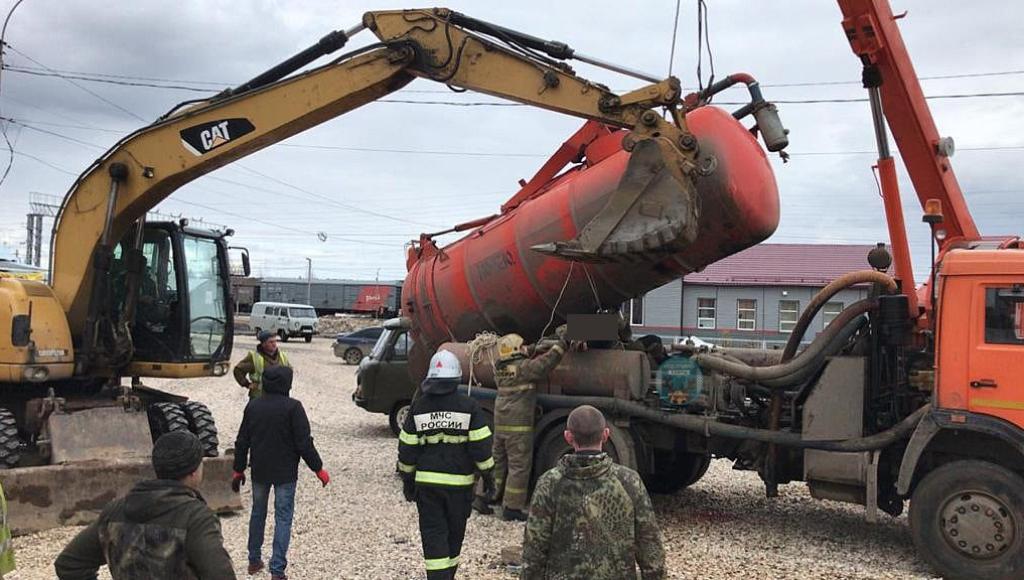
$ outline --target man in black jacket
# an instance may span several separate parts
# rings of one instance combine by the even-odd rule
[[[248,553],[249,561],[248,572],[251,576],[263,569],[262,549],[270,488],[274,488],[275,503],[274,510],[275,521],[273,547],[270,569],[272,580],[286,580],[287,552],[289,544],[300,456],[326,487],[330,478],[314,445],[307,416],[301,402],[288,396],[292,384],[293,372],[289,366],[272,366],[263,373],[263,397],[250,400],[245,410],[235,446],[236,451],[232,487],[237,491],[245,481],[244,473],[250,453],[253,504],[249,527]]]
[[[145,578],[152,580],[208,579],[215,580],[236,578],[231,561],[224,547],[219,521],[197,490],[202,477],[202,447],[198,438],[185,430],[162,435],[153,446],[152,463],[158,479],[139,482],[127,495],[108,504],[97,520],[80,532],[64,549],[55,561],[56,576],[61,580],[95,580],[99,566],[107,565],[114,580]]]
[[[426,379],[422,385],[422,396],[413,402],[399,436],[399,467],[403,480],[403,492],[407,501],[415,501],[417,505],[422,544],[428,580],[453,579],[458,565],[467,521],[471,511],[475,473],[479,472],[483,480],[485,497],[494,494],[493,459],[491,454],[492,436],[483,413],[474,400],[455,391],[462,376],[458,358],[449,351],[441,350],[432,357]]]

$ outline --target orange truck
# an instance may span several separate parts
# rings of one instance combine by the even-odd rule
[[[876,249],[867,258],[871,268],[838,279],[811,299],[783,352],[683,346],[666,353],[658,341],[606,338],[571,351],[538,390],[534,471],[540,474],[568,450],[561,435],[570,408],[592,403],[614,419],[607,451],[616,461],[636,467],[651,491],[672,492],[700,479],[711,457],[731,459],[736,469],[758,471],[772,497],[782,482],[805,481],[814,497],[864,505],[870,520],[880,511],[899,516],[908,500],[911,534],[921,556],[946,578],[1024,579],[1024,256],[1019,236],[982,236],[973,221],[951,165],[953,141],[939,136],[888,0],[839,0],[843,29],[863,68],[863,83],[869,97],[878,151],[877,165],[892,250]],[[503,310],[534,295],[543,284],[523,276],[513,279],[518,251],[510,241],[503,269],[482,270],[471,261],[486,244],[501,246],[501,224],[513,223],[520,246],[546,250],[530,227],[529,205],[552,206],[563,193],[557,183],[518,208],[503,208],[503,215],[477,222],[466,237],[440,249],[427,239],[409,252],[410,277],[404,286],[403,308],[417,344],[429,350],[442,344],[462,358],[465,375],[482,385],[468,391],[480,399],[494,398],[493,373],[482,339],[470,342],[479,331],[516,332],[543,345],[543,327],[553,328],[573,315],[592,315],[607,285],[657,286],[670,260],[652,262],[652,272],[616,277],[593,265],[596,282],[583,275],[556,277],[551,309],[505,316]],[[888,142],[891,130],[933,236],[933,270],[927,283],[916,289],[894,161]],[[797,351],[809,322],[835,292],[854,284],[873,284],[871,297],[849,306],[802,351]],[[562,180],[582,182],[600,169],[600,161],[567,174]],[[691,247],[681,254],[695,261],[709,257]],[[726,162],[713,171],[749,175]],[[468,286],[473,301],[460,300],[458,293]]]

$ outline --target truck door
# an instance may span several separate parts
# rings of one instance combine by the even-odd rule
[[[982,320],[972,320],[970,334],[970,351],[968,357],[968,407],[971,411],[1000,417],[1018,425],[1024,425],[1024,377],[1021,373],[1021,362],[1024,358],[1024,284],[978,284],[974,289],[972,312]]]

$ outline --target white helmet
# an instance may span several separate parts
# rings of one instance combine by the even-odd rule
[[[459,359],[452,353],[446,350],[441,350],[434,354],[430,361],[429,369],[427,375],[427,379],[452,379],[459,380],[462,376],[462,371]]]

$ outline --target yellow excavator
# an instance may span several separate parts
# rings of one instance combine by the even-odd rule
[[[622,183],[642,183],[616,192],[578,238],[559,243],[553,251],[569,258],[595,261],[624,260],[639,252],[677,251],[694,240],[699,204],[692,183],[698,146],[686,125],[685,112],[703,104],[700,98],[684,101],[678,78],[660,79],[578,53],[564,43],[544,40],[441,8],[369,12],[356,27],[330,33],[310,47],[238,87],[206,99],[182,103],[153,123],[123,138],[79,176],[64,199],[54,227],[48,283],[0,276],[0,444],[0,474],[10,507],[10,522],[20,533],[88,521],[111,499],[148,473],[151,441],[165,432],[189,428],[202,439],[207,452],[204,496],[216,510],[240,509],[239,497],[230,491],[230,457],[220,456],[214,420],[203,404],[144,386],[142,379],[220,376],[228,372],[233,336],[227,240],[232,231],[212,232],[190,227],[188,223],[145,222],[146,213],[182,185],[231,162],[396,91],[418,77],[626,129],[632,156]],[[571,58],[645,81],[643,88],[621,95],[577,75],[567,63]],[[786,136],[773,107],[751,88],[752,101],[743,114],[753,116],[770,151],[785,147]],[[379,40],[313,69],[297,71],[343,47],[353,35],[368,28]],[[248,257],[243,251],[241,260],[248,275]]]

